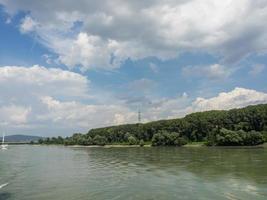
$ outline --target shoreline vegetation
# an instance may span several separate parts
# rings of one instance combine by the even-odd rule
[[[141,147],[140,145],[119,144],[109,144],[107,145],[102,146],[96,145],[68,145],[68,147],[75,148],[99,148],[97,147],[104,148],[137,148]],[[220,148],[237,149],[254,149],[263,148],[267,148],[267,142],[264,143],[259,145],[249,146],[211,146],[213,147]],[[203,142],[204,143],[199,143],[187,144],[180,147],[187,148],[199,148],[206,147],[210,148],[210,146],[208,146]],[[146,148],[155,147],[150,144],[151,145],[146,145],[142,146],[142,147]],[[171,147],[170,145],[169,147]]]
[[[103,146],[107,148],[112,147],[130,147],[171,146],[197,147],[206,146],[211,146],[246,147],[267,147],[263,142],[267,142],[267,104],[262,104],[226,111],[219,111],[217,110],[193,113],[185,116],[184,118],[165,120],[156,121],[145,123],[129,124],[92,129],[85,134],[79,133],[75,133],[70,137],[55,137],[42,139],[38,140],[38,144],[44,144],[48,145],[55,144],[77,147],[87,146],[85,147]]]

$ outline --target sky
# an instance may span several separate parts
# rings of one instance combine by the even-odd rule
[[[68,136],[75,132],[85,133],[92,128],[121,124],[138,122],[138,110],[141,110],[142,122],[164,119],[180,118],[192,112],[238,108],[267,102],[267,0],[145,0],[141,1],[119,0],[48,0],[44,1],[26,0],[0,0],[0,128],[9,134],[27,134],[43,136]]]

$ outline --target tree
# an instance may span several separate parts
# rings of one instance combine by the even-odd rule
[[[180,134],[175,132],[169,133],[166,131],[161,131],[153,136],[152,141],[152,146],[181,146],[186,144],[187,142],[185,138],[181,137],[180,138]]]
[[[130,145],[134,145],[138,144],[138,140],[133,136],[129,136],[128,139],[129,146]]]
[[[39,139],[38,142],[39,144],[43,144],[44,142],[44,140],[43,139]]]
[[[218,131],[219,132],[213,132],[217,135],[208,138],[209,140],[207,144],[209,145],[228,146],[235,146],[254,145],[258,145],[263,143],[264,142],[264,138],[262,134],[259,132],[254,131],[246,132],[242,130],[234,131],[223,128]]]
[[[161,133],[156,133],[158,134],[153,135],[152,140],[152,146],[164,146],[166,143],[165,144],[166,140],[165,136]]]
[[[107,141],[108,140],[104,137],[99,135],[96,135],[93,139],[93,143],[94,145],[98,145],[102,146],[106,145]]]

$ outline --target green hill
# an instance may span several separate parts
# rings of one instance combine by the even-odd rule
[[[141,124],[130,124],[92,129],[85,134],[77,133],[70,137],[64,139],[60,138],[60,142],[69,145],[79,144],[80,145],[100,145],[120,143],[125,144],[151,143],[155,146],[166,145],[171,145],[180,146],[190,142],[205,142],[209,145],[255,145],[263,143],[264,139],[266,139],[267,125],[267,104],[261,104],[238,109],[234,109],[227,111],[217,111],[219,110],[193,113],[188,115],[183,118],[157,121]],[[56,138],[47,140],[46,143],[59,143]]]
[[[5,141],[8,142],[21,143],[19,142],[25,143],[33,141],[38,141],[38,140],[43,138],[38,136],[22,135],[7,135],[9,136],[5,136]],[[0,138],[2,142],[2,137],[0,137]]]

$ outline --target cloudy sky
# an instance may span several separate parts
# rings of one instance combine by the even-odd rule
[[[0,127],[10,134],[27,134],[49,136],[70,135],[74,132],[84,132],[91,128],[127,123],[136,123],[138,109],[142,110],[142,122],[161,119],[181,117],[192,112],[214,109],[228,109],[267,102],[267,0],[145,0],[141,1],[125,0],[48,0],[44,1],[28,0],[0,0]]]

